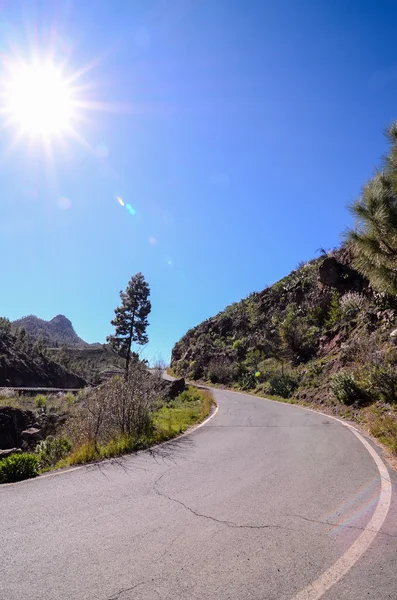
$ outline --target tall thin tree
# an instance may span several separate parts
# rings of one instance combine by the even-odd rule
[[[138,273],[130,279],[125,292],[120,291],[121,305],[115,309],[115,318],[110,322],[115,328],[115,334],[107,337],[107,340],[118,353],[126,359],[125,374],[126,379],[128,378],[131,356],[131,348],[133,342],[139,345],[142,345],[148,342],[147,330],[148,324],[148,316],[151,310],[151,304],[149,299],[150,293],[150,289],[142,273]]]

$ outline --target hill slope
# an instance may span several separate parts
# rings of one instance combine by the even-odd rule
[[[355,406],[375,402],[397,402],[397,352],[390,335],[395,326],[397,311],[396,299],[374,292],[368,282],[351,267],[351,259],[348,250],[340,249],[330,254],[306,263],[272,286],[228,307],[223,311],[187,332],[173,348],[171,366],[176,374],[193,379],[202,379],[264,393],[329,404],[342,413],[348,404]]]
[[[62,315],[58,315],[49,321],[41,319],[33,315],[29,315],[13,322],[13,328],[18,329],[25,328],[26,332],[33,338],[37,339],[41,336],[46,345],[60,345],[65,344],[69,346],[87,346],[89,345],[77,335],[70,320]]]
[[[92,344],[84,347],[74,346],[48,349],[48,353],[51,358],[62,365],[68,370],[80,375],[90,383],[95,384],[117,374],[123,374],[125,366],[125,359],[121,358],[108,344]]]
[[[86,383],[84,379],[70,372],[62,366],[49,358],[43,353],[35,348],[35,346],[13,334],[10,330],[0,328],[0,387],[51,387],[65,389],[75,389],[84,387]]]

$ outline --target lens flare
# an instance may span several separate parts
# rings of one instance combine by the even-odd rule
[[[129,204],[125,205],[125,206],[129,213],[133,216],[136,214],[136,210]]]
[[[120,205],[124,207],[125,205],[123,201],[120,197],[117,197],[117,200]]]

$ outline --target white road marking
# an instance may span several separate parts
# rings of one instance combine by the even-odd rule
[[[379,499],[373,515],[365,529],[345,553],[328,569],[323,574],[294,597],[293,600],[317,600],[321,597],[348,572],[367,550],[382,527],[388,513],[390,506],[392,494],[392,486],[389,474],[386,466],[375,450],[353,426],[335,417],[309,409],[304,409],[313,412],[324,415],[339,422],[344,426],[349,428],[365,447],[372,457],[376,464],[380,474],[381,482],[381,487]]]

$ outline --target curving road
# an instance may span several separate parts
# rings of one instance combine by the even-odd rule
[[[371,454],[354,432],[331,418],[299,408],[236,393],[213,390],[220,409],[204,426],[172,443],[118,461],[89,466],[25,482],[0,487],[0,600],[156,600],[160,599],[225,600],[313,600],[321,597],[328,600],[397,599],[397,513],[394,496],[388,509],[392,488],[382,462]]]

